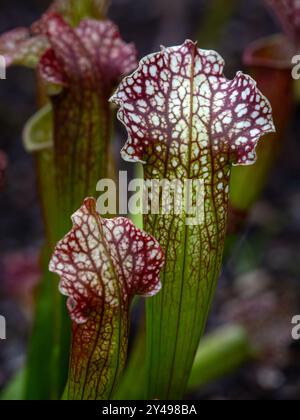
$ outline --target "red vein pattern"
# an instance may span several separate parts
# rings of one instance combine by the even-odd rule
[[[72,216],[73,228],[57,246],[50,264],[50,270],[61,277],[60,292],[68,297],[68,309],[73,322],[73,343],[67,399],[106,399],[110,397],[125,362],[128,337],[128,313],[130,303],[134,295],[152,296],[160,291],[161,286],[159,274],[164,262],[164,255],[158,243],[154,238],[138,229],[127,218],[103,219],[96,213],[96,203],[94,199],[86,199],[82,207]]]
[[[274,130],[269,101],[258,91],[254,80],[239,72],[233,80],[227,80],[223,75],[224,62],[217,52],[201,50],[191,41],[186,41],[183,45],[166,49],[142,59],[136,73],[124,79],[112,98],[120,107],[118,118],[127,127],[128,139],[122,151],[123,158],[130,161],[141,161],[145,163],[145,179],[173,180],[200,179],[204,184],[204,222],[198,226],[186,226],[187,215],[183,210],[182,215],[145,215],[145,229],[158,240],[166,254],[166,265],[162,276],[163,292],[147,303],[147,323],[150,337],[147,344],[148,386],[148,398],[182,398],[196,350],[205,325],[210,304],[219,274],[221,265],[226,225],[231,165],[247,165],[255,162],[256,156],[255,150],[259,137]]]
[[[117,27],[110,21],[98,21],[90,19],[83,20],[78,27],[74,29],[57,14],[48,14],[43,27],[43,31],[52,47],[43,56],[40,63],[40,73],[44,81],[51,85],[60,86],[60,93],[55,88],[55,94],[51,95],[54,115],[54,147],[57,185],[61,208],[64,214],[70,214],[78,207],[83,197],[93,194],[98,179],[110,177],[110,144],[112,120],[112,115],[108,102],[109,97],[115,85],[121,76],[131,71],[136,65],[136,53],[134,45],[124,43],[121,38]]]
[[[285,31],[292,41],[299,47],[300,39],[300,2],[297,0],[266,0],[266,2],[270,7],[276,15],[278,19],[281,23]]]

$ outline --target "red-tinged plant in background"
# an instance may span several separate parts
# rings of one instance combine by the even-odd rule
[[[51,5],[48,10],[39,21],[35,22],[30,28],[21,27],[10,31],[0,36],[0,54],[5,58],[7,66],[18,65],[34,68],[36,68],[39,62],[41,56],[45,51],[49,45],[45,36],[41,34],[43,28],[47,23],[50,13],[56,13],[63,17],[71,26],[76,26],[85,18],[104,19],[105,17],[109,2],[108,0],[56,0]]]
[[[26,249],[26,250],[10,252],[3,255],[1,259],[1,287],[6,295],[18,300],[22,306],[28,307],[30,313],[32,311],[33,291],[40,279],[41,273],[39,263],[39,255],[36,250]]]
[[[83,206],[72,216],[73,228],[57,246],[50,264],[50,270],[61,277],[60,288],[61,293],[68,297],[68,308],[73,324],[73,334],[69,377],[64,399],[81,400],[110,399],[117,385],[126,360],[128,343],[129,307],[134,295],[152,296],[159,292],[161,287],[159,273],[164,263],[164,255],[158,243],[154,238],[138,229],[127,218],[103,219],[96,213],[96,200],[86,199]]]
[[[5,174],[7,163],[7,159],[4,153],[0,150],[0,191],[4,186],[5,178]]]
[[[100,20],[105,19],[110,0],[55,0],[41,18],[29,28],[23,27],[17,28],[6,33],[0,36],[0,55],[5,58],[7,67],[14,65],[19,65],[32,68],[36,68],[42,55],[49,46],[47,38],[41,34],[45,25],[47,25],[48,18],[51,13],[56,13],[63,17],[69,24],[75,27],[85,18],[91,18]],[[45,105],[46,98],[42,87],[37,79],[37,97],[39,106]]]
[[[0,54],[5,58],[7,67],[14,65],[20,65],[28,67],[35,68],[37,65],[41,56],[47,47],[47,41],[44,36],[35,36],[31,29],[25,28],[17,28],[6,33],[0,36]]]
[[[127,73],[135,66],[136,60],[135,46],[123,43],[115,25],[108,21],[99,21],[88,19],[83,20],[78,27],[74,29],[58,14],[51,14],[44,18],[43,33],[47,38],[51,48],[47,50],[41,59],[39,67],[41,78],[49,88],[53,117],[53,155],[55,199],[55,209],[50,216],[52,235],[49,250],[69,228],[69,217],[80,205],[82,198],[93,194],[99,179],[112,177],[111,156],[112,118],[113,114],[108,103],[108,99],[119,77]],[[62,334],[66,335],[67,320],[64,316],[66,327],[60,327]],[[65,345],[62,347],[61,359],[67,354]],[[58,318],[58,325],[63,325],[62,320]],[[53,325],[56,331],[58,326]]]
[[[300,47],[299,43],[300,41],[300,4],[298,0],[265,0],[272,10],[281,24],[286,34],[292,43],[298,47]]]
[[[20,64],[34,67],[38,65],[39,72],[53,107],[42,112],[33,122],[41,134],[43,121],[48,132],[41,136],[45,141],[26,139],[26,144],[30,150],[40,151],[44,148],[50,148],[53,142],[53,157],[48,156],[48,167],[55,166],[55,176],[60,208],[67,215],[74,211],[79,205],[83,197],[94,193],[97,182],[101,177],[108,177],[112,174],[110,150],[112,131],[112,113],[107,101],[120,77],[131,71],[136,65],[136,52],[133,45],[124,43],[121,38],[117,27],[111,21],[99,21],[92,19],[83,19],[77,28],[72,28],[59,13],[47,13],[28,30],[23,27],[0,36],[0,53],[5,57],[7,65]],[[58,1],[52,5],[51,10],[69,10],[79,15],[79,10],[96,11],[99,6],[103,12],[105,1],[85,0],[77,3],[76,9],[72,1]],[[55,230],[53,223],[49,223],[52,231]],[[32,135],[32,130],[28,129],[25,133]],[[50,118],[53,123],[51,128],[49,122]]]
[[[136,66],[136,54],[134,46],[123,42],[115,25],[108,21],[98,21],[94,19],[85,19],[81,21],[82,17],[99,17],[103,15],[105,1],[81,0],[79,1],[57,1],[50,10],[65,13],[66,22],[59,13],[48,12],[28,30],[22,28],[4,35],[0,38],[0,51],[6,58],[8,64],[20,64],[38,68],[42,85],[43,99],[46,90],[51,103],[30,120],[25,129],[25,143],[29,151],[35,152],[38,182],[45,226],[46,242],[42,257],[44,272],[37,302],[37,315],[30,346],[27,370],[27,381],[25,394],[28,399],[40,399],[57,398],[65,381],[64,375],[69,346],[68,339],[68,318],[64,311],[64,307],[48,269],[48,265],[51,253],[55,244],[70,227],[69,217],[81,204],[83,197],[93,195],[98,181],[101,177],[108,178],[112,177],[110,150],[112,133],[112,113],[107,101],[118,80]],[[101,10],[97,10],[96,5],[101,5]],[[44,363],[45,357],[50,363]]]
[[[57,13],[63,17],[71,26],[77,26],[83,18],[105,19],[109,1],[105,0],[55,0],[50,6],[48,10],[42,17],[40,21],[34,23],[31,28],[21,27],[10,31],[0,36],[0,54],[5,57],[7,66],[14,64],[35,68],[39,61],[40,56],[44,52],[48,45],[47,40],[44,36],[37,34],[47,22],[49,14],[53,13]]]
[[[231,165],[249,165],[256,161],[255,150],[259,137],[274,130],[269,101],[258,91],[254,80],[239,72],[232,82],[223,76],[224,61],[216,52],[201,50],[191,41],[186,41],[182,46],[165,49],[142,60],[137,71],[122,82],[112,100],[120,106],[119,118],[126,126],[129,138],[122,152],[123,158],[129,161],[145,163],[144,169],[145,179],[190,180],[202,180],[204,184],[204,209],[203,222],[194,226],[187,225],[188,214],[184,211],[179,215],[172,214],[144,215],[144,229],[158,240],[166,255],[166,265],[161,277],[163,286],[162,292],[147,303],[147,339],[146,364],[147,398],[172,399],[181,398],[185,391],[197,347],[204,330],[221,265],[226,225]],[[194,204],[199,199],[193,189],[191,193]]]
[[[282,24],[286,35],[280,34],[256,41],[248,46],[244,54],[244,63],[257,82],[259,88],[269,99],[272,105],[277,132],[268,136],[268,141],[262,142],[257,149],[258,158],[257,162],[253,167],[241,168],[234,168],[232,175],[230,201],[230,210],[229,233],[236,232],[244,223],[250,210],[260,196],[267,182],[271,170],[282,149],[284,136],[293,115],[294,105],[294,85],[291,73],[293,56],[297,53],[300,46],[300,3],[296,0],[265,0]]]
[[[112,115],[108,100],[113,88],[120,76],[131,71],[136,66],[136,54],[134,46],[123,42],[117,28],[112,22],[87,19],[83,20],[76,29],[72,29],[59,14],[50,14],[45,21],[43,32],[46,36],[51,46],[41,58],[39,68],[42,79],[50,86],[50,98],[52,103],[54,124],[54,163],[56,170],[57,201],[60,207],[60,214],[69,214],[74,211],[83,197],[93,194],[98,179],[107,177],[111,172],[110,166],[111,161],[110,154]]]

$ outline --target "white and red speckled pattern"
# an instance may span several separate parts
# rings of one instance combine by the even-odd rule
[[[205,154],[205,150],[212,148],[215,154],[222,153],[231,157],[232,163],[244,165],[253,163],[256,159],[255,148],[259,139],[263,134],[274,131],[270,102],[258,91],[254,79],[239,72],[232,82],[223,76],[224,61],[219,54],[213,51],[199,50],[193,41],[186,41],[182,46],[168,48],[163,48],[161,52],[148,56],[141,61],[138,70],[132,75],[125,78],[111,100],[120,105],[119,119],[127,128],[129,138],[122,152],[123,157],[130,161],[142,161],[147,159],[146,148],[155,142],[158,157],[161,151],[162,144],[168,144],[170,153],[174,158],[174,165],[189,151],[188,145],[192,140],[192,158],[196,161],[199,156]]]
[[[43,17],[44,25],[40,25],[39,30],[46,35],[51,47],[44,55],[41,60],[40,67],[40,71],[43,78],[50,83],[65,84],[84,80],[89,83],[105,85],[111,86],[122,75],[127,74],[135,68],[136,64],[136,51],[133,44],[126,44],[121,37],[118,28],[110,21],[99,21],[91,19],[83,19],[77,28],[72,28],[59,14],[51,13]]]
[[[103,219],[96,213],[96,201],[90,198],[85,200],[84,205],[72,216],[73,228],[57,246],[50,264],[50,271],[56,273],[61,277],[60,288],[61,293],[69,297],[68,306],[72,320],[79,324],[87,322],[89,312],[102,302],[112,308],[129,302],[135,294],[146,296],[151,296],[157,293],[161,287],[159,276],[160,271],[164,263],[164,255],[157,241],[149,235],[136,228],[131,221],[125,218]]]
[[[14,65],[23,65],[29,67],[36,67],[41,57],[48,45],[45,37],[41,35],[39,36],[31,36],[30,30],[26,28],[17,28],[6,33],[0,36],[0,53],[5,59],[7,67]]]

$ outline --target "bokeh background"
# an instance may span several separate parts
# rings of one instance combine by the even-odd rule
[[[300,343],[291,339],[291,318],[300,311],[300,111],[299,105],[285,138],[283,151],[273,170],[263,195],[253,210],[245,229],[225,263],[218,293],[207,331],[235,322],[244,325],[251,336],[251,341],[262,349],[258,358],[247,363],[235,372],[203,387],[190,397],[204,399],[300,399]],[[24,151],[21,134],[24,123],[36,110],[34,92],[34,74],[28,70],[14,68],[8,71],[7,80],[0,82],[0,149],[7,153],[8,163],[5,188],[0,193],[0,314],[7,318],[7,341],[0,341],[0,391],[23,364],[32,320],[35,286],[39,279],[38,257],[43,238],[43,232],[37,194],[33,158]],[[262,0],[112,0],[109,16],[118,24],[125,41],[135,41],[140,56],[158,50],[161,44],[167,46],[182,43],[185,38],[198,39],[200,48],[216,48],[226,59],[226,76],[231,77],[242,68],[242,53],[251,41],[278,31],[275,21],[265,7]],[[0,33],[19,26],[29,26],[51,2],[45,0],[1,0]],[[124,132],[119,127],[116,138],[116,151],[124,138]]]

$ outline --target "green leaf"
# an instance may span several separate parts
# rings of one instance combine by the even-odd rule
[[[63,391],[67,377],[69,339],[70,324],[65,309],[64,301],[57,291],[57,282],[53,274],[49,273],[48,266],[52,251],[57,239],[55,228],[58,216],[57,211],[57,199],[55,187],[55,171],[54,164],[52,110],[50,103],[29,120],[24,129],[23,136],[24,145],[27,151],[33,153],[36,167],[38,188],[42,210],[46,238],[41,257],[42,279],[37,292],[38,297],[35,310],[35,319],[29,346],[25,382],[25,398],[31,400],[46,399],[59,399]]]
[[[204,386],[237,370],[245,363],[253,358],[255,352],[250,342],[247,332],[241,326],[227,326],[217,330],[208,336],[204,337],[197,351],[188,384],[188,392],[193,392]]]
[[[64,17],[71,25],[76,27],[82,19],[91,17],[95,19],[104,19],[106,15],[109,4],[109,0],[55,0],[50,9],[50,11],[53,11],[63,15]]]
[[[29,119],[24,128],[23,135],[23,141],[26,152],[33,153],[53,148],[53,119],[52,108],[50,104],[47,104],[30,119]]]
[[[184,204],[178,213],[178,198],[174,193],[176,206],[172,207],[169,215],[164,206],[160,205],[158,214],[147,214],[144,218],[144,228],[158,240],[166,254],[166,265],[161,277],[163,288],[162,292],[147,303],[147,342],[146,346],[147,382],[146,398],[177,399],[184,395],[197,348],[205,327],[221,266],[226,228],[231,165],[245,165],[255,163],[255,149],[260,135],[274,131],[270,103],[259,92],[253,79],[239,72],[232,82],[223,76],[224,61],[215,51],[199,50],[193,41],[186,41],[182,46],[165,49],[142,60],[137,71],[122,82],[112,100],[120,105],[119,119],[126,125],[129,137],[121,155],[127,160],[144,162],[145,181],[175,182],[172,187],[178,192],[178,180],[182,185],[189,180],[196,181],[189,195],[184,198]],[[192,199],[196,211],[191,215],[187,208],[188,197]],[[199,192],[195,184],[203,187]]]
[[[247,332],[241,327],[237,325],[230,325],[218,329],[203,338],[198,348],[188,383],[187,394],[197,391],[212,382],[234,372],[244,364],[255,356],[255,351],[251,343]],[[139,334],[134,343],[133,349],[119,388],[114,396],[114,400],[138,400],[143,399],[143,384],[146,381],[144,361],[145,341],[144,334]]]
[[[26,372],[25,368],[21,368],[17,373],[8,383],[0,395],[0,400],[7,401],[17,401],[24,400],[24,396],[25,378]]]
[[[197,38],[203,47],[204,48],[216,48],[221,38],[224,37],[224,27],[229,23],[233,16],[239,4],[239,0],[213,0],[206,3],[206,7],[204,12],[204,16],[201,20],[201,28],[199,31]]]

